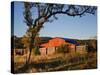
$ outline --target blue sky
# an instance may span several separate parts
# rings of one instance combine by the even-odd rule
[[[97,16],[95,15],[96,16],[88,14],[82,17],[72,17],[65,15],[57,15],[58,19],[59,20],[55,20],[51,23],[48,23],[50,22],[44,24],[44,28],[42,28],[39,34],[41,35],[39,36],[45,36],[49,37],[47,36],[54,37],[64,37],[68,38],[83,39],[87,39],[85,38],[93,37],[97,35]],[[25,23],[24,24],[24,19],[23,14],[24,8],[23,3],[16,2],[14,6],[14,35],[18,36],[20,37],[24,35],[27,29],[27,27]]]

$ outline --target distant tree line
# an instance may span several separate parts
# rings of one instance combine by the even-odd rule
[[[90,51],[94,50],[92,51],[97,50],[97,40],[96,39],[86,40],[77,40],[76,38],[76,42],[77,41],[79,45],[87,45],[88,46],[88,50]],[[21,37],[13,36],[11,37],[15,40],[13,41],[14,43],[14,48],[25,48],[24,43],[26,44],[27,43],[28,44],[27,40],[27,36],[25,39],[25,36]],[[38,49],[40,44],[42,44],[47,42],[52,38],[50,37],[39,37],[41,38],[36,38],[38,39],[38,43],[35,44],[38,46],[35,48],[37,50]],[[35,52],[38,53],[37,51]],[[37,40],[35,41],[37,42]],[[37,44],[39,43],[39,45]]]

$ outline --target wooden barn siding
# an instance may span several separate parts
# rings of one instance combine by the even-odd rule
[[[48,48],[40,48],[39,50],[41,55],[46,55],[47,51],[46,53],[47,49]]]
[[[69,48],[69,52],[71,53],[76,52],[77,53],[81,53],[82,54],[87,52],[87,46],[85,45],[81,45],[83,46],[75,46],[77,47],[74,46]],[[56,48],[54,47],[50,47],[48,48],[40,48],[40,51],[41,55],[51,55],[55,53],[56,52]],[[46,51],[47,51],[47,52],[46,53]]]
[[[48,49],[47,54],[50,55],[54,54],[56,50],[55,47],[51,47],[49,48]]]
[[[82,53],[80,54],[85,53],[87,52],[87,46],[85,45],[81,45],[83,46],[76,46],[76,52],[78,53]]]
[[[41,55],[50,55],[55,53],[55,47],[50,47],[48,48],[40,48],[39,50]]]
[[[69,48],[69,52],[76,52],[76,50],[75,45],[70,45]]]

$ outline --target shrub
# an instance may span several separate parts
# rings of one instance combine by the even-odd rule
[[[35,47],[34,50],[34,54],[36,55],[40,55],[39,47]]]
[[[67,44],[62,44],[61,46],[57,47],[57,52],[60,53],[64,53],[68,52]]]

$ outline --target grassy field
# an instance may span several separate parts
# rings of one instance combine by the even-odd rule
[[[27,55],[19,56],[15,56],[14,61],[14,69],[15,73],[23,73],[27,72],[25,73],[38,72],[42,72],[55,71],[59,71],[66,70],[64,71],[69,70],[74,70],[89,69],[93,69],[97,68],[97,52],[90,52],[85,54],[73,53],[68,53],[62,54],[62,53],[51,55],[46,55],[42,56],[38,55],[36,57],[33,53],[31,57],[31,61],[29,63],[27,68],[25,65],[24,65],[26,61],[27,57]]]

